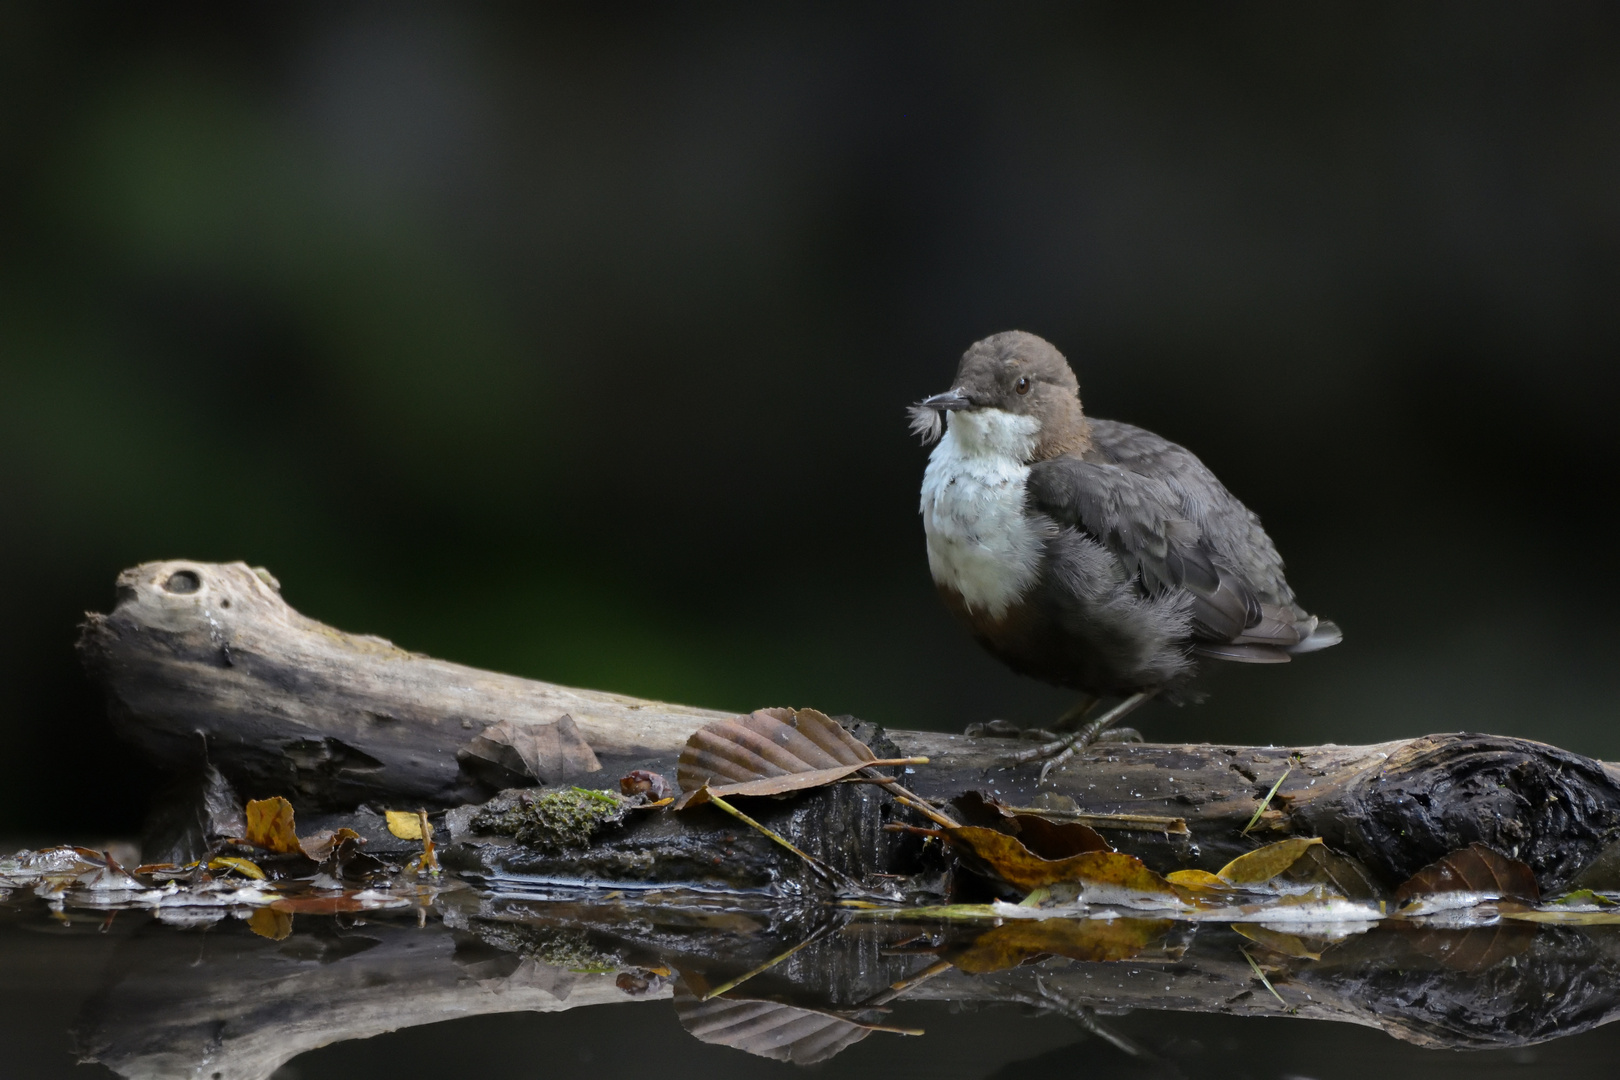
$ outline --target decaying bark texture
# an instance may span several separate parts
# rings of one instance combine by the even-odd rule
[[[499,788],[569,781],[610,788],[630,768],[649,768],[673,777],[676,756],[693,730],[728,714],[488,673],[407,652],[382,639],[339,632],[293,611],[268,573],[245,566],[168,560],[122,573],[114,612],[88,617],[79,646],[87,668],[105,689],[119,732],[162,766],[179,773],[207,759],[247,796],[287,795],[302,810],[349,810],[362,803],[448,807],[486,800]],[[1450,851],[1479,840],[1532,866],[1544,890],[1570,885],[1620,834],[1620,770],[1528,739],[1466,734],[1437,735],[1370,746],[1258,747],[1136,744],[1096,746],[1037,786],[1037,768],[1000,769],[1008,740],[893,730],[886,733],[891,756],[929,756],[905,781],[924,796],[945,800],[971,790],[1061,815],[1137,815],[1149,821],[1103,823],[1120,846],[1161,870],[1192,866],[1213,869],[1262,840],[1313,834],[1360,860],[1386,888]],[[752,887],[803,875],[763,842],[711,810],[681,816],[647,815],[591,851],[542,852],[474,837],[463,864],[491,876],[578,879],[584,858],[594,880],[690,880],[699,862]],[[914,853],[903,844],[856,849],[855,836],[877,837],[894,804],[868,789],[860,798],[824,791],[770,806],[759,815],[829,860],[862,872],[900,872]],[[712,838],[730,836],[733,850],[759,852],[750,870],[726,862]],[[1242,832],[1266,793],[1286,773],[1281,788],[1254,831]]]

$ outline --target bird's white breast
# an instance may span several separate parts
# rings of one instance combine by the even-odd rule
[[[1035,419],[990,408],[948,413],[947,430],[931,454],[922,485],[921,506],[931,572],[936,582],[957,592],[970,609],[983,610],[996,619],[1029,588],[1038,573],[1044,535],[1041,525],[1030,520],[1024,510],[1025,490],[1038,423]]]

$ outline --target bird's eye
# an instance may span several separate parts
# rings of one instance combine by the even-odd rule
[[[1021,376],[1017,381],[1015,385],[1015,390],[1020,395],[1027,394],[1030,388],[1030,379],[1026,376]]]

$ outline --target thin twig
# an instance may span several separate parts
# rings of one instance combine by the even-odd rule
[[[1242,954],[1248,962],[1254,973],[1276,1000],[1286,1008],[1288,1003],[1282,998],[1251,954],[1245,948],[1239,948]]]
[[[858,883],[793,844],[784,837],[742,812],[722,798],[710,792],[707,797],[709,802],[740,821],[758,831],[803,860],[830,884],[840,885],[862,891]]]

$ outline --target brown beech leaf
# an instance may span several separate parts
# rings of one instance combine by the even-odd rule
[[[1045,859],[1054,860],[1088,852],[1113,850],[1097,830],[1078,822],[1056,822],[1039,815],[1012,811],[999,801],[975,791],[969,791],[953,800],[951,805],[959,811],[965,824],[989,828],[1018,838],[1031,852]]]
[[[1080,882],[1117,889],[1126,893],[1163,897],[1171,901],[1179,901],[1179,896],[1167,881],[1133,856],[1110,851],[1091,851],[1055,860],[1045,859],[1031,851],[1019,838],[989,828],[964,826],[942,831],[943,839],[952,846],[971,855],[998,877],[1024,892],[1062,882]]]
[[[1290,868],[1310,847],[1324,844],[1320,837],[1292,838],[1269,844],[1234,859],[1219,870],[1216,876],[1232,886],[1251,886],[1269,881]]]
[[[1451,893],[1468,893],[1530,905],[1539,903],[1539,891],[1533,872],[1526,864],[1499,853],[1483,844],[1476,842],[1443,857],[1418,871],[1398,888],[1393,898],[1398,906],[1414,900]]]
[[[457,751],[457,760],[466,771],[495,787],[515,787],[526,780],[547,784],[601,770],[600,763],[571,716],[565,713],[554,722],[520,724],[507,720],[490,725]]]
[[[247,829],[245,838],[247,843],[280,854],[302,854],[294,824],[294,811],[289,802],[280,795],[269,799],[251,801],[247,803],[245,816]]]
[[[706,800],[700,791],[723,797],[735,795],[775,795],[830,784],[876,762],[871,749],[844,730],[838,723],[815,709],[772,708],[706,725],[690,737],[678,760],[677,783],[683,793],[675,808]]]
[[[1161,937],[1173,924],[1171,920],[1121,918],[1117,919],[1069,919],[1015,920],[986,931],[963,950],[950,958],[957,968],[969,974],[984,974],[1014,967],[1038,956],[1057,955],[1084,962],[1109,962],[1127,960],[1139,954],[1147,945]]]
[[[341,828],[337,830],[323,830],[299,840],[300,848],[307,857],[318,863],[325,862],[331,855],[334,848],[344,840],[361,840],[359,834],[350,828]]]

